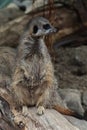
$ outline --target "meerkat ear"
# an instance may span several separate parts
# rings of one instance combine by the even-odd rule
[[[36,25],[34,25],[33,30],[33,34],[36,34],[38,30],[38,26]]]

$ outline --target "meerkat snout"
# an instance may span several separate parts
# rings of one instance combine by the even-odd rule
[[[57,29],[48,23],[44,24],[41,24],[43,25],[39,27],[38,25],[34,25],[33,30],[33,36],[43,36],[48,35],[48,34],[57,32]]]

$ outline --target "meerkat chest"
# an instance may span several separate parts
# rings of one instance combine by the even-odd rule
[[[46,73],[46,69],[45,64],[46,64],[44,60],[44,59],[41,58],[36,55],[35,54],[32,58],[27,60],[26,62],[25,69],[26,67],[25,71],[26,69],[26,73],[25,73],[27,77],[28,81],[28,84],[31,86],[36,86],[40,85],[43,81],[45,77]]]
[[[25,71],[26,69],[25,75],[27,75],[27,78],[25,80],[27,89],[29,94],[28,95],[31,100],[31,105],[34,104],[36,103],[34,102],[37,102],[39,96],[44,92],[44,87],[43,89],[42,85],[45,79],[46,75],[45,64],[44,59],[40,58],[36,55],[35,54],[32,58],[27,60],[26,62],[25,69],[26,67]]]

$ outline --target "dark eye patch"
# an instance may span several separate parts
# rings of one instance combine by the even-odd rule
[[[50,29],[51,28],[49,24],[44,24],[43,27],[45,30]]]
[[[38,30],[38,27],[35,25],[33,28],[33,33],[36,34]]]

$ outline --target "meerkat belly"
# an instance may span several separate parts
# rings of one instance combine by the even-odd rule
[[[30,103],[27,105],[35,105],[38,100],[39,96],[40,97],[44,90],[44,88],[42,88],[42,85],[45,79],[45,72],[46,74],[45,70],[45,66],[43,60],[39,58],[36,56],[34,56],[28,63],[26,68],[27,78],[25,79],[26,81],[26,86],[24,87],[27,87],[28,93],[28,98],[30,99],[28,103]]]

